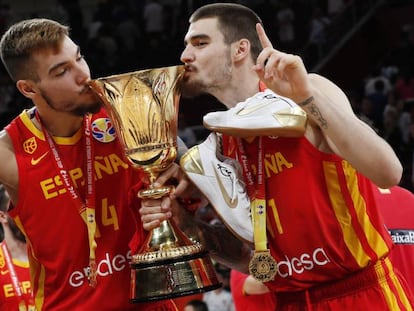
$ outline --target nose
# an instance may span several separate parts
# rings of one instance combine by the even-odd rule
[[[191,52],[191,49],[189,45],[187,45],[184,49],[182,53],[180,58],[181,62],[186,63],[193,62],[194,60],[194,53]]]
[[[79,83],[77,84],[82,85],[89,81],[90,77],[90,71],[89,66],[85,63],[83,64],[78,64],[76,67],[76,83]]]

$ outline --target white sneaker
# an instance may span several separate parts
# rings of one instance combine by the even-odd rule
[[[250,208],[250,202],[243,179],[241,167],[239,163],[235,160],[224,156],[218,152],[218,141],[215,133],[211,133],[206,140],[202,143],[193,147],[181,157],[180,162],[182,168],[190,179],[199,189],[209,201],[225,225],[239,238],[248,242],[253,242],[253,231]]]
[[[306,125],[307,117],[305,112],[294,102],[288,98],[280,96],[268,89],[263,92],[259,92],[245,101],[239,103],[234,107],[226,111],[212,112],[205,115],[203,119],[203,123],[205,127],[214,132],[218,132],[237,137],[273,136],[294,137],[298,137],[304,134]]]

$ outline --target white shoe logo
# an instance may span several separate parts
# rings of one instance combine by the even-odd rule
[[[276,95],[272,94],[266,94],[266,95],[262,97],[265,99],[273,99],[278,98]]]
[[[228,206],[228,207],[232,208],[236,208],[238,203],[238,197],[232,198],[228,195],[226,188],[222,182],[220,176],[219,176],[217,171],[219,171],[221,175],[234,181],[234,177],[231,171],[229,170],[225,167],[219,164],[217,164],[217,169],[214,170],[217,181],[224,200]]]
[[[250,114],[269,105],[269,102],[265,100],[270,100],[274,99],[279,100],[281,99],[273,94],[267,94],[257,100],[259,100],[259,101],[255,103],[249,103],[239,111],[236,114],[241,116]]]

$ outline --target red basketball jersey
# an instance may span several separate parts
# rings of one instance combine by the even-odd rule
[[[14,311],[19,310],[19,305],[23,304],[27,310],[34,310],[34,306],[31,293],[32,293],[29,267],[29,263],[16,260],[12,260],[13,268],[14,272],[9,270],[5,254],[0,247],[0,310],[5,311]],[[20,287],[21,294],[20,298],[17,291],[17,294],[12,279],[13,273],[15,273],[14,277],[17,277],[17,282]]]
[[[379,215],[373,195],[370,181],[359,173],[346,161],[333,154],[324,153],[318,150],[305,138],[263,137],[264,157],[264,167],[267,209],[267,233],[270,251],[277,263],[278,273],[273,281],[266,283],[274,291],[295,291],[312,287],[321,283],[339,279],[374,263],[379,259],[387,255],[393,243]],[[256,170],[258,150],[257,137],[250,143],[245,143],[246,154],[253,167],[252,172]],[[237,145],[232,137],[224,137],[224,148],[226,155],[237,158]]]
[[[118,140],[112,123],[103,110],[93,116],[91,123],[92,147],[94,155],[94,179],[96,187],[95,202],[96,223],[97,227],[96,239],[97,287],[93,288],[89,286],[86,274],[89,263],[89,245],[87,228],[79,213],[78,202],[71,197],[57,169],[55,159],[42,131],[38,130],[31,122],[29,112],[23,112],[5,128],[12,140],[18,166],[19,180],[19,202],[10,212],[16,223],[25,234],[28,242],[32,284],[37,310],[80,310],[150,310],[155,304],[148,306],[129,303],[129,299],[131,275],[129,263],[131,254],[128,245],[134,233],[138,232],[136,238],[142,242],[144,234],[138,213],[139,204],[136,194],[137,188],[133,192],[130,187],[140,188],[142,174],[128,164]],[[86,190],[85,153],[84,133],[82,128],[72,137],[53,137],[66,170],[80,196],[85,200]],[[173,310],[168,301],[162,302],[159,310]]]

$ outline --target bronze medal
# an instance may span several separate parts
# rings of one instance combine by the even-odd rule
[[[277,272],[277,263],[271,255],[269,249],[264,251],[255,251],[255,252],[249,264],[249,273],[256,279],[262,282],[267,282],[273,280]]]

